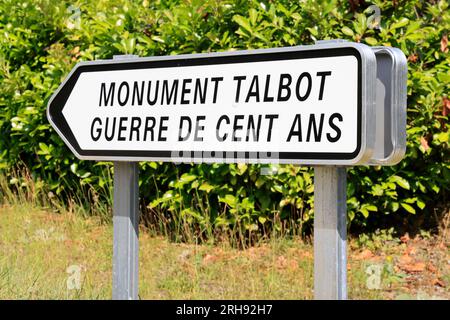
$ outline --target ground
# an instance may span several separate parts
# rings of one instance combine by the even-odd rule
[[[313,299],[313,246],[299,239],[274,239],[245,250],[234,249],[224,244],[214,246],[173,243],[162,237],[157,237],[142,229],[140,233],[140,269],[139,290],[141,299]],[[84,218],[72,212],[58,213],[23,205],[0,206],[0,299],[107,299],[111,298],[112,248],[112,226],[95,218]],[[348,286],[348,299],[450,299],[450,246],[447,235],[432,236],[425,232],[413,239],[405,235],[400,238],[393,237],[388,231],[373,235],[360,237],[349,241]]]

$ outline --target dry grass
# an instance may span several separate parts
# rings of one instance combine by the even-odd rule
[[[311,299],[313,295],[313,265],[312,246],[297,239],[278,238],[245,250],[239,250],[223,244],[214,246],[173,243],[162,237],[155,237],[141,229],[140,244],[140,298],[145,299]],[[95,217],[83,217],[72,211],[54,213],[31,206],[14,204],[0,207],[0,299],[110,299],[111,292],[112,226]],[[350,242],[349,265],[349,299],[439,298],[450,299],[450,255],[448,239],[435,238],[397,239],[385,240],[374,237],[364,242],[354,240]],[[69,273],[71,265],[80,270],[81,289],[68,289],[74,274]],[[370,282],[370,270],[381,270],[379,289],[370,289],[376,282]]]

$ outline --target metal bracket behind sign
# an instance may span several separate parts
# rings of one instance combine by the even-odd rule
[[[376,56],[377,68],[376,99],[376,112],[375,145],[374,152],[370,161],[370,165],[393,165],[399,162],[404,156],[406,149],[406,105],[407,90],[406,86],[407,82],[407,61],[405,56],[402,51],[396,48],[388,47],[374,47],[373,50]]]

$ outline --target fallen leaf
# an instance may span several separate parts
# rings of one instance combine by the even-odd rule
[[[441,51],[445,53],[449,52],[448,51],[448,46],[447,48],[448,42],[448,38],[446,34],[445,36],[443,36],[440,43],[441,45]]]
[[[444,288],[446,287],[445,283],[441,280],[437,278],[433,280],[432,283],[433,285],[442,287],[443,288]]]
[[[421,262],[417,262],[419,263],[405,264],[400,264],[399,267],[404,271],[410,273],[416,273],[423,272],[425,269],[425,263]]]
[[[427,140],[423,137],[420,138],[420,143],[426,152],[429,148],[429,145]]]
[[[409,246],[411,247],[407,247],[405,253],[407,255],[415,255],[417,252],[417,248],[413,246]]]
[[[298,269],[298,265],[297,261],[296,261],[292,259],[290,260],[289,260],[288,264],[288,268],[290,271],[294,271]]]
[[[285,268],[287,264],[287,259],[283,256],[279,256],[277,259],[277,267],[280,268]]]
[[[437,269],[432,263],[428,263],[427,268],[430,272],[434,273],[438,270]]]
[[[206,265],[217,260],[217,256],[209,254],[206,254],[203,259],[203,264]]]
[[[409,235],[408,233],[404,233],[406,234],[401,237],[400,238],[401,242],[403,243],[407,243],[410,239]]]
[[[408,61],[413,63],[417,62],[418,58],[418,55],[417,54],[413,54],[408,57]]]
[[[399,259],[399,264],[402,265],[409,264],[413,262],[413,258],[408,255],[409,254],[406,254],[402,255]]]
[[[446,97],[444,97],[443,100],[443,105],[442,114],[444,117],[447,116],[450,110],[450,99],[449,99]]]
[[[307,251],[306,251],[302,253],[301,256],[302,258],[306,258],[308,259],[313,257],[311,252]]]
[[[369,259],[375,256],[374,255],[369,249],[364,249],[363,251],[358,254],[357,253],[354,257],[355,260],[362,260]]]

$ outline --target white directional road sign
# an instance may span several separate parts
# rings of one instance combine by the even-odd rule
[[[346,43],[336,43],[263,50],[98,61],[78,63],[51,99],[48,106],[48,117],[53,126],[76,155],[81,159],[104,160],[196,162],[231,162],[321,164],[351,165],[368,163],[374,147],[376,62],[374,52],[364,44]]]

